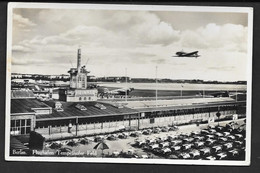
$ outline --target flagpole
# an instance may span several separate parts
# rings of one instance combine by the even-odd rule
[[[126,84],[125,96],[125,100],[127,103],[127,68],[125,68],[125,76],[126,80],[125,78],[126,82],[125,80]]]
[[[157,73],[158,67],[156,65],[156,108],[157,106],[157,93],[158,95],[157,86]]]

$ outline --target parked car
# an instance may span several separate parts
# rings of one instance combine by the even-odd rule
[[[206,135],[205,138],[208,139],[212,139],[216,136],[212,135]]]
[[[204,147],[205,142],[199,141],[198,141],[194,143],[195,148],[199,148]]]
[[[216,126],[215,128],[217,132],[223,132],[224,131],[224,127],[222,126]]]
[[[191,132],[191,136],[195,136],[200,135],[200,132],[196,131],[195,132]]]
[[[244,138],[242,134],[236,134],[234,135],[236,139],[240,140]]]
[[[201,141],[205,139],[205,137],[203,136],[195,136],[194,139],[198,141]]]
[[[221,137],[221,139],[220,137],[218,141],[221,143],[224,143],[228,141],[229,140],[225,137]]]
[[[165,147],[169,147],[170,145],[170,143],[168,142],[163,142],[159,144],[159,147],[164,148]]]
[[[178,145],[176,146],[172,146],[170,147],[172,151],[179,151],[181,148],[182,147]]]
[[[163,132],[168,132],[169,131],[169,127],[162,127],[161,130]]]
[[[236,141],[233,143],[235,147],[239,147],[243,146],[244,142],[240,141]]]
[[[192,148],[193,144],[183,144],[181,148],[182,150],[186,150],[191,149],[191,146]]]
[[[181,159],[190,159],[191,157],[189,153],[180,153],[178,157]]]
[[[216,157],[212,156],[209,156],[204,159],[208,160],[216,160]]]
[[[173,146],[181,144],[183,142],[180,140],[173,140],[175,141],[171,141],[171,145],[173,145]]]
[[[170,148],[163,148],[162,150],[162,154],[166,155],[170,155],[172,151],[171,150]]]
[[[157,127],[158,128],[154,128],[153,130],[154,131],[152,132],[157,134],[161,132],[161,129]]]
[[[122,133],[118,135],[118,138],[123,139],[125,139],[129,136],[122,134],[124,133]]]
[[[198,159],[200,156],[200,151],[198,150],[193,150],[189,153],[192,159]]]
[[[232,148],[233,146],[233,144],[229,142],[230,143],[225,143],[223,146],[224,151],[225,150],[228,150]]]
[[[239,151],[235,149],[228,151],[228,156],[231,157],[235,158],[239,156]]]
[[[208,135],[209,133],[209,131],[204,129],[205,130],[201,130],[201,134]]]
[[[227,136],[228,140],[235,140],[235,136],[231,135]]]
[[[210,134],[213,134],[217,132],[215,129],[209,129]]]
[[[132,137],[137,137],[141,136],[141,132],[137,131],[133,131],[135,132],[131,132],[130,135]]]
[[[207,139],[205,142],[206,147],[207,146],[211,146],[216,143],[216,140],[212,139]]]
[[[190,137],[188,138],[183,139],[183,142],[186,143],[190,143],[195,140],[193,139],[195,138]]]
[[[222,152],[222,153],[217,154],[216,157],[217,160],[222,160],[227,158],[227,153]]]
[[[146,143],[146,141],[142,140],[136,140],[135,142],[135,146],[140,147],[144,146]]]
[[[211,152],[210,153],[210,148],[203,148],[199,150],[201,155],[204,156],[209,156]]]
[[[94,141],[95,142],[102,142],[100,141],[104,140],[104,136],[95,136]]]
[[[177,126],[171,126],[170,128],[169,126],[169,131],[175,131],[179,130],[179,127]]]
[[[216,145],[212,147],[212,151],[213,153],[217,153],[221,152],[223,147],[220,145]]]
[[[223,134],[219,132],[218,132],[214,134],[216,135],[215,136],[218,138],[223,137]]]
[[[111,134],[107,136],[107,140],[111,140],[112,141],[117,140],[117,136],[113,134]]]
[[[146,135],[150,135],[152,132],[148,130],[144,130],[143,129],[142,134]]]

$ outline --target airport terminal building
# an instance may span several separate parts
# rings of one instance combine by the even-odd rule
[[[46,101],[36,99],[32,91],[28,90],[15,90],[11,91],[11,121],[10,134],[14,136],[29,135],[31,131],[35,131],[45,137],[46,140],[53,139],[59,139],[70,136],[90,135],[113,132],[120,130],[142,129],[152,127],[187,124],[196,123],[196,124],[213,122],[217,120],[245,117],[246,111],[246,101],[237,101],[229,97],[211,98],[198,98],[161,100],[116,102],[108,101],[98,101],[97,98],[98,91],[95,89],[87,89],[87,71],[84,66],[81,66],[81,53],[79,48],[78,53],[78,63],[77,68],[72,68],[69,70],[70,76],[70,89],[63,89],[59,91],[59,99]]]

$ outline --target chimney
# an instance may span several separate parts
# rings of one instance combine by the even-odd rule
[[[81,50],[79,47],[78,51],[77,60],[77,66],[78,72],[80,70],[81,66]]]

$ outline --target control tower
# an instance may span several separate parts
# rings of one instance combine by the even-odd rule
[[[78,49],[77,58],[77,68],[71,68],[68,72],[70,75],[70,88],[77,89],[86,89],[87,87],[87,75],[88,71],[87,71],[85,66],[81,66],[81,49]]]
[[[81,49],[79,48],[77,52],[77,67],[75,68],[69,68],[71,69],[67,72],[70,74],[70,89],[61,91],[60,94],[60,100],[70,102],[77,102],[96,101],[97,99],[97,93],[98,93],[97,89],[87,89],[87,74],[90,72],[86,70],[86,66],[81,66]]]

